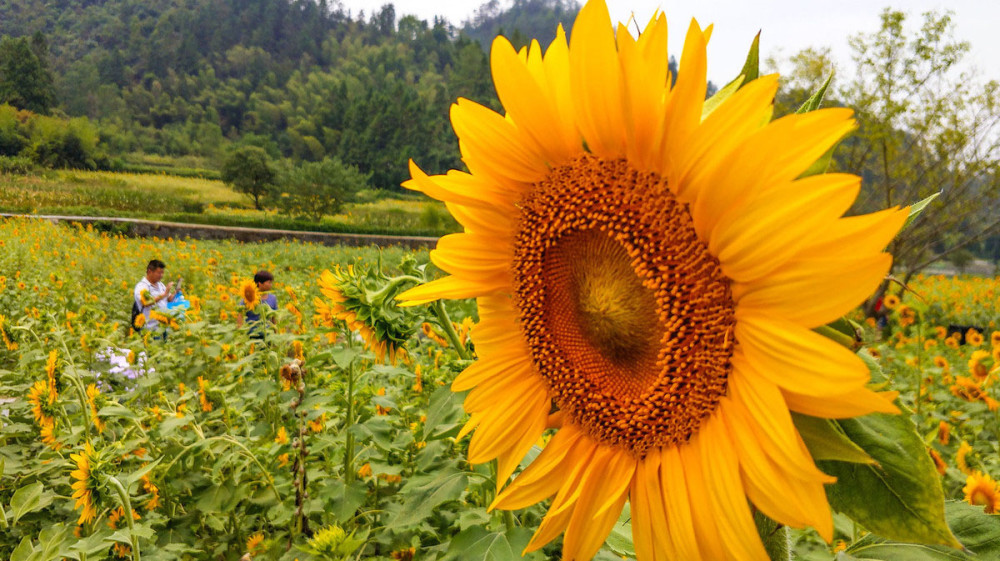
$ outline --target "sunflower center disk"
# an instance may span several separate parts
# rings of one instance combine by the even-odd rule
[[[696,235],[686,206],[676,201],[657,175],[634,171],[624,160],[606,161],[586,155],[551,172],[522,202],[519,230],[515,246],[515,303],[534,364],[554,392],[556,404],[599,441],[622,446],[642,457],[649,448],[685,442],[715,408],[725,392],[733,348],[734,309],[728,279]]]

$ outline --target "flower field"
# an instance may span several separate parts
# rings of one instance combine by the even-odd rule
[[[445,388],[466,365],[429,309],[418,308],[399,317],[395,366],[384,349],[366,348],[359,335],[348,337],[350,321],[328,321],[337,304],[321,281],[322,271],[379,261],[375,250],[334,249],[296,244],[249,245],[128,239],[36,221],[10,220],[0,223],[0,310],[4,340],[0,346],[0,397],[3,401],[0,502],[5,510],[0,557],[20,559],[130,559],[133,546],[149,559],[355,559],[514,559],[544,513],[536,506],[505,516],[487,509],[495,493],[495,469],[466,463],[467,438],[457,438],[464,419],[458,396]],[[891,388],[911,408],[948,498],[1000,508],[997,418],[1000,333],[993,334],[986,306],[998,284],[992,280],[929,277],[912,283],[916,290],[891,310],[885,344],[874,327],[865,331]],[[163,342],[127,332],[130,290],[152,255],[167,261],[167,278],[182,276],[191,307]],[[269,268],[276,275],[279,301],[274,336],[265,344],[253,340],[233,321],[243,310],[241,287],[256,268]],[[797,553],[804,559],[831,559],[834,550],[865,540],[864,531],[837,515],[835,543],[826,546],[814,532],[796,532]],[[982,338],[948,335],[944,309],[981,310]],[[627,510],[597,558],[631,557]],[[465,341],[473,317],[462,305],[451,310],[456,336]],[[418,255],[385,249],[380,257],[387,266]],[[546,547],[528,558],[558,558],[558,544]]]

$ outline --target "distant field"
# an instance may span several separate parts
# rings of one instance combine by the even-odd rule
[[[0,212],[146,218],[191,223],[314,231],[438,236],[459,230],[458,226],[441,203],[427,200],[378,199],[372,202],[347,204],[340,215],[326,217],[318,222],[284,216],[274,211],[258,211],[253,209],[248,198],[236,192],[218,180],[159,174],[59,170],[37,175],[0,175]]]

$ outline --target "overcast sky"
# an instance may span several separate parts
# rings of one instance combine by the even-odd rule
[[[879,24],[879,14],[885,6],[901,9],[910,15],[909,21],[915,29],[924,11],[949,9],[953,11],[957,37],[970,42],[972,47],[968,62],[975,65],[984,77],[1000,80],[1000,0],[839,0],[835,2],[818,2],[814,0],[608,0],[612,20],[625,22],[632,12],[643,26],[657,7],[665,11],[670,29],[669,40],[671,53],[679,54],[684,34],[692,16],[704,26],[714,22],[715,27],[708,49],[708,77],[718,84],[728,82],[740,69],[753,36],[761,29],[761,58],[776,55],[787,57],[804,48],[830,46],[842,73],[850,70],[851,62],[847,38],[854,33],[875,31]],[[429,21],[436,15],[442,15],[457,26],[470,17],[481,3],[477,0],[394,0],[397,16],[412,14]],[[341,4],[355,15],[362,9],[367,15],[389,2],[381,0],[341,0]],[[501,0],[502,5],[510,5],[510,0]]]

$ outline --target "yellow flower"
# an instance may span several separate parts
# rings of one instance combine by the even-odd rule
[[[144,314],[140,314],[136,316],[134,324],[136,325],[134,326],[141,329],[144,326],[146,322],[146,318]]]
[[[202,412],[209,412],[213,410],[213,405],[207,396],[207,383],[203,377],[199,376],[197,380],[199,387],[199,399]]]
[[[264,542],[264,536],[262,533],[258,532],[249,537],[246,542],[246,550],[249,555],[254,556],[263,553],[266,549]]]
[[[260,302],[260,300],[256,285],[252,280],[246,280],[241,283],[240,291],[245,307],[250,310],[254,309]]]
[[[284,426],[280,426],[278,430],[274,442],[280,445],[287,444],[289,442],[286,430]]]
[[[12,352],[18,349],[18,345],[9,329],[7,325],[6,317],[0,313],[0,339],[8,351]]]
[[[976,347],[980,346],[984,341],[983,337],[976,329],[970,328],[966,333],[965,338],[965,342],[970,345]]]
[[[955,336],[950,336],[945,339],[945,344],[950,348],[954,349],[958,349],[960,345],[958,340]]]
[[[934,462],[936,469],[941,476],[945,475],[947,471],[947,465],[937,451],[933,449],[929,449],[930,456]]]
[[[151,480],[148,474],[146,474],[141,477],[141,481],[143,485],[143,489],[151,496],[146,502],[144,506],[147,511],[153,510],[160,505],[158,488]]]
[[[939,426],[938,434],[938,438],[939,442],[943,445],[947,445],[949,441],[950,437],[950,426],[944,421],[940,421]]]
[[[279,467],[283,467],[289,464],[289,454],[287,453],[283,453],[278,456],[279,463]]]
[[[1000,485],[987,474],[980,472],[975,472],[968,475],[966,485],[963,489],[966,501],[973,505],[984,506],[985,513],[990,514],[994,514],[1000,511]]]
[[[942,356],[939,355],[934,357],[933,361],[935,366],[942,369],[947,372],[950,368],[948,361]]]
[[[99,408],[97,402],[100,395],[100,392],[95,383],[90,383],[86,389],[87,401],[90,408],[93,422],[98,432],[102,434],[105,429],[106,425],[104,421],[100,419],[98,412]]]
[[[76,463],[76,469],[71,473],[71,477],[74,481],[71,486],[74,490],[72,498],[76,500],[74,509],[80,508],[81,514],[77,523],[82,524],[93,521],[96,517],[97,512],[95,503],[96,497],[97,482],[92,470],[96,454],[90,443],[87,442],[83,451],[78,454],[70,454],[71,459]]]
[[[1000,346],[1000,331],[993,331],[991,334],[991,346],[996,347]]]
[[[429,177],[413,163],[407,187],[446,202],[465,232],[441,237],[430,259],[450,275],[407,291],[400,298],[414,305],[445,298],[478,298],[480,323],[471,331],[479,360],[454,380],[453,391],[469,391],[463,405],[472,417],[459,436],[475,431],[467,448],[473,465],[498,460],[498,481],[506,481],[544,431],[554,404],[566,418],[541,454],[499,494],[491,507],[512,510],[554,498],[527,551],[537,550],[563,532],[563,559],[590,559],[602,545],[628,500],[637,559],[767,559],[747,501],[777,522],[797,528],[812,526],[829,542],[834,528],[823,485],[831,482],[803,448],[788,411],[841,419],[874,412],[897,412],[890,399],[866,388],[870,373],[859,356],[811,330],[843,316],[877,288],[892,264],[882,250],[905,222],[907,208],[842,219],[859,192],[861,178],[841,173],[798,178],[854,126],[849,109],[826,109],[769,122],[778,76],[764,76],[747,84],[710,110],[704,105],[707,31],[692,23],[687,34],[676,85],[667,78],[666,17],[658,14],[637,39],[622,25],[615,34],[604,2],[591,0],[578,12],[569,45],[562,30],[544,53],[535,42],[521,55],[501,36],[494,41],[490,58],[501,114],[462,98],[451,109],[451,119],[468,170]]]
[[[956,454],[955,459],[957,466],[961,472],[967,475],[971,475],[971,471],[967,463],[966,456],[967,458],[968,453],[973,451],[973,449],[966,441],[962,441]]]
[[[446,339],[437,332],[430,323],[424,322],[421,326],[421,330],[426,337],[439,345],[443,347],[447,347],[448,343]]]
[[[988,366],[982,362],[985,360],[991,358],[991,352],[983,350],[975,350],[968,361],[968,367],[970,372],[974,377],[976,379],[980,381],[984,380],[988,374]]]
[[[889,294],[884,298],[883,303],[886,309],[891,310],[895,309],[900,303],[900,299],[897,295],[893,294]]]
[[[327,417],[325,412],[321,416],[313,420],[308,422],[311,432],[321,432],[325,427]]]
[[[119,524],[125,515],[123,507],[120,506],[116,509],[114,509],[109,513],[107,523],[110,529],[114,530],[119,528]],[[132,513],[133,520],[140,520],[141,516],[133,510]]]
[[[372,476],[372,471],[370,463],[366,463],[360,467],[357,472],[358,476],[362,478],[366,478]]]
[[[938,339],[943,339],[947,337],[947,330],[945,327],[941,326],[937,326],[933,329],[935,329],[935,334]]]
[[[55,437],[55,430],[56,426],[54,422],[40,425],[40,434],[42,443],[54,450],[59,450],[64,446]]]
[[[32,411],[35,421],[41,426],[54,424],[55,409],[54,405],[58,397],[58,394],[55,386],[42,381],[36,381],[29,390],[28,400],[32,405]]]
[[[155,298],[153,297],[148,289],[143,289],[140,293],[140,301],[143,307],[153,306],[156,302]]]

